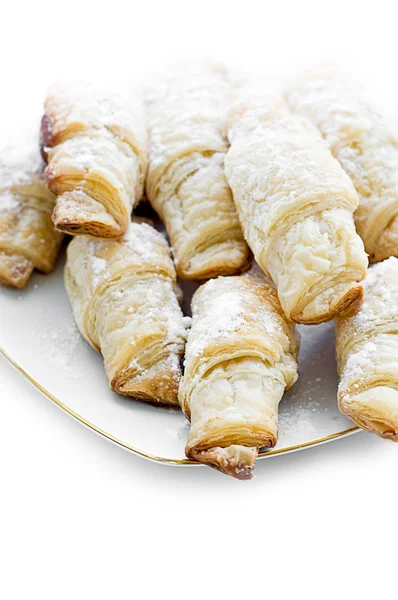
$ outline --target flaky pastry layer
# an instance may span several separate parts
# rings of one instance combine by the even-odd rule
[[[61,233],[55,230],[51,217],[55,202],[55,196],[48,189],[43,174],[44,164],[40,156],[38,135],[27,133],[19,139],[15,139],[13,145],[3,147],[0,153],[0,282],[18,288],[25,286],[34,268],[48,274],[54,266],[63,237]]]
[[[291,115],[285,103],[277,100],[252,98],[233,107],[231,111],[229,136],[231,145],[225,160],[226,175],[232,190],[245,237],[259,265],[275,282],[282,307],[287,317],[299,323],[314,324],[329,320],[350,305],[356,306],[360,303],[362,292],[361,280],[365,276],[367,261],[362,242],[355,230],[352,214],[358,204],[358,197],[349,178],[331,154],[316,128],[303,118]]]
[[[306,74],[285,96],[294,112],[308,118],[321,132],[332,152],[350,177],[359,195],[360,201],[355,214],[355,221],[358,233],[362,238],[371,262],[381,261],[390,256],[398,256],[398,141],[383,118],[364,100],[359,89],[352,85],[351,81],[345,81],[330,67],[316,69]]]
[[[133,93],[114,94],[89,84],[84,85],[60,84],[51,88],[45,101],[45,113],[42,121],[41,134],[42,151],[48,162],[45,174],[49,187],[58,196],[53,218],[56,227],[73,235],[88,234],[96,237],[113,238],[121,237],[127,230],[132,209],[138,202],[142,195],[147,164],[146,149],[147,137],[143,106]]]
[[[180,405],[192,423],[186,450],[187,456],[203,462],[237,478],[247,479],[251,477],[259,447],[272,447],[276,444],[278,428],[278,405],[285,390],[293,384],[297,377],[297,360],[298,344],[292,323],[287,321],[282,311],[273,285],[264,278],[245,275],[232,277],[219,277],[201,286],[194,295],[192,302],[193,322],[188,337],[185,359],[185,370],[179,392]]]
[[[340,410],[359,426],[382,437],[398,441],[398,258],[392,257],[369,268],[364,284],[365,290],[364,304],[355,316],[340,315],[336,320],[336,344],[338,365],[340,377],[338,396]]]
[[[206,64],[195,64],[182,73],[177,70],[169,75],[151,96],[149,103],[149,125],[150,129],[149,166],[147,185],[148,198],[165,223],[172,246],[178,275],[186,279],[203,279],[242,272],[248,265],[248,249],[243,237],[230,190],[224,174],[224,159],[227,148],[225,125],[227,105],[233,100],[235,93],[222,67]]]
[[[122,240],[101,240],[85,236],[78,236],[68,246],[65,283],[72,306],[75,321],[83,337],[103,355],[105,368],[111,389],[121,394],[152,403],[170,405],[178,405],[177,393],[181,374],[180,360],[184,350],[185,338],[185,322],[174,289],[176,276],[169,249],[163,236],[146,223],[133,222]]]

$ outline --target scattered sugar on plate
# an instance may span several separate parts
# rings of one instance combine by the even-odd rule
[[[62,369],[62,373],[69,378],[77,379],[81,374],[84,367],[79,359],[81,357],[77,350],[82,341],[82,338],[74,322],[57,324],[46,321],[46,327],[47,331],[39,331],[38,336],[41,342],[41,346],[50,365],[55,368]]]
[[[182,422],[183,423],[179,422],[174,428],[169,427],[165,430],[168,435],[172,438],[176,440],[187,439],[190,427],[190,423],[187,419]]]

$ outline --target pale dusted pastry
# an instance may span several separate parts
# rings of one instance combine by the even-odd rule
[[[201,279],[242,272],[246,267],[248,260],[248,248],[244,240],[229,187],[225,178],[224,161],[227,145],[225,126],[227,105],[234,99],[235,93],[222,67],[199,63],[171,74],[153,94],[149,104],[149,121],[150,135],[147,192],[149,200],[164,222],[170,238],[178,274],[185,279]]]
[[[251,479],[255,461],[260,447],[271,447],[276,444],[278,432],[278,406],[283,394],[297,379],[297,364],[298,342],[295,336],[294,325],[286,319],[280,306],[274,286],[262,276],[256,277],[249,274],[241,276],[220,277],[203,284],[194,294],[192,302],[193,322],[188,337],[185,360],[185,373],[180,385],[179,398],[183,410],[192,423],[186,450],[188,457],[207,464],[225,473],[240,479]]]
[[[360,303],[363,291],[361,283],[366,271],[367,261],[362,242],[355,230],[352,214],[358,204],[358,197],[350,180],[338,162],[331,154],[316,128],[305,119],[291,114],[284,102],[270,98],[253,97],[231,108],[230,148],[225,159],[226,175],[232,190],[246,239],[259,265],[275,282],[282,307],[287,317],[298,323],[315,324],[332,319],[337,313],[351,305],[353,309]]]
[[[355,214],[355,221],[358,233],[362,238],[371,262],[376,262],[393,255],[398,256],[398,141],[382,117],[363,100],[360,89],[356,89],[349,81],[339,77],[332,68],[320,68],[307,74],[286,96],[292,109],[297,113],[310,119],[319,129],[333,153],[350,177],[360,197],[359,207]]]
[[[359,426],[386,438],[398,441],[398,258],[392,257],[369,268],[365,281],[365,299],[362,307],[355,316],[340,315],[336,321],[336,345],[340,382],[338,391],[339,409]]]
[[[121,394],[157,404],[177,405],[178,386],[181,375],[180,360],[184,350],[185,338],[185,322],[174,289],[176,275],[168,246],[162,235],[146,223],[133,222],[122,240],[101,240],[86,236],[78,236],[68,245],[65,284],[71,303],[75,320],[82,335],[94,348],[102,353],[106,372],[111,389]]]
[[[44,273],[48,273],[53,269],[63,236],[60,232],[56,231],[52,222],[51,216],[55,203],[55,196],[48,190],[43,173],[44,164],[39,151],[38,130],[35,134],[25,133],[21,137],[13,140],[13,144],[1,148],[0,155],[0,282],[18,288],[24,287],[35,267]]]
[[[75,84],[53,85],[47,96],[41,130],[42,151],[49,161],[45,172],[49,188],[58,196],[53,218],[56,227],[71,234],[87,234],[98,237],[111,238],[121,237],[127,229],[133,207],[137,204],[142,195],[147,164],[146,151],[147,138],[143,107],[139,99],[132,93],[119,93],[104,92],[90,84]]]

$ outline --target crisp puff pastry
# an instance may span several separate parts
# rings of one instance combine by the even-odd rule
[[[19,140],[14,140],[13,145],[3,147],[0,154],[0,282],[20,289],[26,284],[34,268],[46,273],[52,271],[64,235],[55,230],[51,217],[55,202],[55,196],[48,190],[43,174],[44,164],[40,155],[37,131],[34,135],[26,134]]]
[[[355,213],[355,221],[358,233],[362,238],[371,262],[383,260],[391,255],[398,256],[398,141],[382,117],[362,99],[359,89],[353,89],[352,83],[339,77],[333,68],[324,67],[311,71],[291,90],[286,94],[289,104],[295,112],[311,120],[319,129],[333,153],[350,177],[360,197],[359,206]]]
[[[179,399],[183,410],[192,423],[186,450],[187,456],[207,464],[239,479],[251,479],[255,461],[260,447],[272,447],[276,443],[278,431],[278,405],[285,390],[297,380],[297,363],[298,341],[295,335],[294,325],[285,318],[274,287],[262,274],[258,276],[247,275],[216,278],[202,285],[193,296],[192,305],[193,319],[186,350],[184,376],[180,384]]]
[[[201,279],[240,272],[246,268],[248,260],[248,248],[244,240],[229,187],[225,178],[224,161],[227,145],[225,126],[227,105],[234,99],[234,89],[228,81],[223,66],[203,63],[195,63],[180,72],[177,67],[155,91],[149,100],[149,119],[150,137],[147,194],[150,201],[165,223],[172,246],[178,274],[185,279]]]
[[[184,350],[185,338],[185,322],[174,289],[176,275],[167,244],[162,235],[146,223],[133,222],[122,240],[101,240],[86,236],[78,236],[68,245],[65,284],[71,303],[75,320],[82,335],[94,348],[102,353],[106,372],[111,389],[121,394],[153,403],[168,405],[178,405],[177,392],[181,375],[180,360]]]
[[[230,116],[231,126],[229,133],[231,145],[225,160],[226,175],[232,190],[246,239],[259,265],[275,282],[282,307],[288,318],[300,323],[315,324],[332,319],[336,313],[351,305],[353,309],[360,303],[363,291],[360,283],[365,275],[367,262],[362,242],[355,230],[352,215],[358,204],[358,197],[349,178],[331,154],[316,128],[305,119],[292,115],[283,101],[248,96],[248,100],[232,107]]]
[[[339,315],[336,321],[336,342],[338,365],[340,376],[338,396],[340,410],[359,426],[386,438],[398,441],[398,258],[392,257],[369,268],[365,281],[365,299],[362,307],[355,316]]]
[[[56,227],[71,234],[87,234],[98,237],[115,238],[122,236],[127,230],[132,209],[141,198],[147,164],[146,152],[147,134],[142,103],[133,93],[110,93],[92,85],[58,84],[50,89],[45,102],[45,113],[42,121],[41,134],[42,151],[48,161],[46,176],[49,187],[58,196],[53,218]]]

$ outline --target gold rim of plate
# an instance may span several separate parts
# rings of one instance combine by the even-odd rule
[[[24,370],[5,350],[0,347],[0,352],[26,379],[55,404],[84,425],[95,432],[123,448],[132,452],[137,455],[156,462],[178,465],[184,465],[203,466],[201,463],[187,459],[176,459],[163,457],[144,452],[120,440],[114,436],[90,422],[70,408],[47,390]],[[340,432],[299,444],[268,450],[264,450],[258,454],[258,459],[262,459],[284,453],[288,453],[312,446],[323,444],[337,438],[348,436],[361,430],[360,428],[355,426],[347,429]]]

